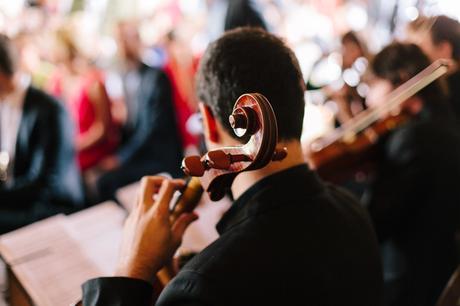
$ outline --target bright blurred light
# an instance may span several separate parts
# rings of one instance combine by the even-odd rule
[[[187,15],[192,15],[200,13],[201,10],[204,9],[203,5],[204,5],[203,1],[199,0],[179,0],[179,6],[182,12]]]
[[[357,87],[357,92],[362,98],[366,98],[366,97],[368,93],[370,88],[369,87],[366,83],[360,83]]]
[[[442,13],[443,13],[450,16],[456,18],[458,21],[460,18],[460,1],[456,0],[438,0],[437,2],[438,6]]]
[[[0,13],[1,13],[8,17],[15,17],[19,15],[23,9],[25,0],[0,0]]]
[[[355,87],[359,84],[360,80],[360,76],[358,72],[356,70],[352,69],[345,69],[342,76],[345,83],[351,87]]]
[[[114,38],[113,38],[109,36],[105,36],[100,39],[100,42],[99,49],[100,55],[104,58],[111,58],[115,56],[117,51],[117,43]]]
[[[306,82],[311,72],[315,62],[321,57],[322,53],[321,49],[317,44],[309,42],[305,42],[295,46],[294,52],[299,62],[300,67],[305,80]]]
[[[304,6],[295,10],[289,15],[289,19],[286,20],[285,31],[284,35],[286,36],[287,40],[294,43],[317,36],[327,39],[334,36],[334,31],[332,21],[327,17],[320,14],[309,6]]]
[[[419,15],[419,12],[417,8],[413,6],[410,6],[405,9],[405,14],[408,20],[412,21],[416,19]]]
[[[313,70],[311,74],[310,79],[311,83],[316,86],[322,86],[330,84],[340,78],[341,72],[340,54],[336,53],[331,53],[326,59],[319,62]]]
[[[368,61],[367,59],[363,57],[359,57],[358,60],[357,58],[353,64],[353,69],[354,69],[361,75],[363,75],[364,74],[366,70],[368,65]]]
[[[315,105],[311,103],[306,103],[304,120],[302,133],[301,140],[304,145],[308,145],[317,138],[322,136],[334,128],[334,114],[328,109],[322,105]]]
[[[366,26],[368,21],[368,16],[366,10],[363,6],[354,4],[350,4],[346,10],[346,20],[351,29],[355,31],[359,31],[363,30]]]

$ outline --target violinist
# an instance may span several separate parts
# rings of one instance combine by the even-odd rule
[[[407,28],[407,38],[409,41],[419,45],[432,61],[442,58],[451,59],[453,62],[448,77],[449,101],[456,116],[458,121],[460,121],[460,32],[460,23],[455,19],[442,15],[429,17],[421,16],[410,23]]]
[[[278,38],[260,29],[240,28],[227,33],[209,46],[201,61],[197,82],[198,93],[208,149],[242,145],[241,140],[235,136],[228,120],[234,101],[246,92],[259,92],[266,96],[273,108],[278,122],[278,144],[287,148],[288,154],[282,161],[270,162],[265,168],[239,173],[230,189],[236,200],[217,225],[220,237],[185,265],[157,299],[154,295],[151,284],[155,274],[173,255],[187,226],[198,217],[193,213],[184,214],[171,226],[168,208],[173,192],[183,187],[182,181],[151,177],[144,178],[140,202],[126,223],[120,260],[115,277],[91,279],[83,285],[83,305],[230,305],[291,305],[295,304],[328,305],[380,305],[382,278],[376,238],[366,213],[350,195],[338,188],[324,184],[304,162],[300,143],[304,106],[304,88],[298,63],[292,51]]]
[[[433,306],[457,265],[454,236],[459,224],[460,202],[460,194],[458,186],[460,179],[460,139],[440,82],[436,81],[417,94],[406,100],[402,107],[412,118],[403,125],[391,131],[378,142],[377,169],[373,181],[364,196],[364,201],[368,206],[382,248],[385,288],[385,305],[424,306]],[[375,78],[368,96],[368,102],[374,106],[387,101],[381,98],[431,64],[429,58],[415,44],[392,43],[376,55],[371,65],[372,72]]]
[[[329,85],[323,87],[322,91],[325,95],[327,100],[332,101],[336,106],[336,126],[339,126],[346,122],[365,109],[364,97],[365,93],[358,88],[362,82],[368,63],[370,56],[366,45],[359,35],[353,31],[349,31],[342,35],[340,40],[341,46],[340,51],[341,73],[341,78]],[[307,89],[315,89],[310,82],[307,85]]]

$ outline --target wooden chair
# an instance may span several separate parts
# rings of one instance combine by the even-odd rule
[[[449,280],[440,297],[437,302],[436,306],[460,306],[460,265],[454,272]]]

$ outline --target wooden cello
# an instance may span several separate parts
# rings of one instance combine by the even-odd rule
[[[386,102],[362,112],[332,132],[312,142],[307,149],[307,158],[310,164],[320,175],[324,179],[338,183],[350,177],[356,170],[365,169],[369,166],[369,158],[374,152],[376,142],[382,136],[409,120],[411,116],[402,106],[405,101],[436,80],[448,71],[449,64],[448,60],[438,60],[400,86],[384,98]]]
[[[200,199],[203,191],[207,192],[211,200],[216,201],[222,199],[235,178],[239,173],[264,167],[271,161],[278,161],[284,159],[287,155],[286,148],[276,148],[278,137],[277,121],[271,105],[263,95],[258,93],[241,95],[234,105],[233,112],[228,118],[236,136],[249,140],[240,146],[226,147],[210,151],[202,156],[190,156],[183,159],[182,168],[185,173],[191,177],[181,195],[171,209],[170,221],[174,222],[183,212],[190,212],[194,210]],[[175,275],[178,270],[171,264],[166,266],[157,273],[157,280],[154,287],[157,293],[162,290]]]

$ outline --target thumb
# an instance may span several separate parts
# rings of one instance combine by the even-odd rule
[[[172,228],[172,231],[175,242],[180,243],[185,232],[185,231],[191,223],[198,219],[199,217],[196,213],[192,212],[193,213],[185,213],[183,214],[177,219]]]

